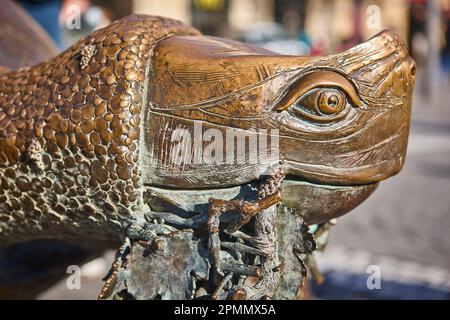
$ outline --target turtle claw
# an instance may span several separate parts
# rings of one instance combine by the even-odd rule
[[[224,275],[221,265],[220,252],[221,246],[220,235],[220,216],[223,214],[229,214],[234,215],[224,231],[230,235],[243,239],[249,245],[245,245],[234,243],[234,250],[239,250],[245,253],[249,253],[269,257],[272,255],[273,251],[269,243],[265,240],[249,236],[238,230],[247,223],[260,212],[278,203],[282,200],[281,191],[282,182],[285,176],[284,168],[280,166],[265,182],[260,185],[258,192],[259,200],[250,202],[235,200],[225,200],[210,198],[209,204],[207,228],[209,235],[209,241],[208,245],[213,266],[216,273],[222,276]]]
[[[131,243],[129,238],[127,237],[123,245],[119,249],[116,254],[115,261],[114,261],[110,270],[103,280],[105,282],[98,296],[98,300],[112,300],[119,291],[121,286],[124,282],[128,276],[128,272],[126,268],[127,262],[127,257],[131,249]]]
[[[156,223],[144,221],[136,221],[130,225],[127,230],[127,235],[132,242],[137,241],[150,241],[154,239],[159,235],[165,235],[178,230],[159,221]]]
[[[285,177],[285,171],[283,167],[281,166],[277,166],[277,168],[272,169],[273,172],[269,176],[267,180],[261,183],[259,187],[258,192],[259,199],[263,199],[268,197],[269,196],[281,191],[282,187],[282,183]]]
[[[146,247],[146,254],[153,252],[162,250],[163,243],[159,236],[168,234],[176,230],[176,229],[167,225],[160,219],[153,219],[151,223],[144,220],[136,220],[126,229],[126,235],[124,243],[117,252],[115,260],[108,274],[104,279],[105,283],[98,297],[99,300],[104,300],[113,299],[128,276],[127,261],[128,254],[130,253],[132,244],[136,243]]]

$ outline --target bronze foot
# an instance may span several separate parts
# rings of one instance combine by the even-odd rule
[[[127,238],[116,254],[115,261],[114,261],[110,270],[103,280],[105,282],[98,296],[98,300],[108,300],[112,299],[119,290],[127,275],[126,265],[127,263],[127,257],[129,253],[131,248],[131,244],[129,239]]]
[[[104,300],[113,299],[115,295],[119,292],[120,287],[127,278],[127,257],[131,249],[132,243],[138,243],[146,247],[146,249],[154,251],[159,249],[161,242],[159,235],[168,234],[177,230],[163,223],[142,221],[136,221],[127,228],[125,241],[118,251],[114,262],[108,274],[104,279],[105,283],[98,297],[99,300]]]
[[[247,235],[238,229],[250,222],[253,217],[260,212],[278,203],[282,200],[281,191],[281,184],[285,175],[284,170],[281,166],[276,172],[271,175],[259,188],[259,200],[252,202],[233,200],[210,199],[209,203],[208,220],[207,227],[209,234],[209,241],[208,245],[210,252],[213,267],[217,274],[223,276],[225,269],[240,274],[250,273],[257,276],[259,273],[256,267],[240,265],[236,264],[232,266],[228,263],[222,265],[220,257],[220,248],[226,248],[243,253],[248,253],[266,257],[271,257],[271,249],[262,243],[258,243],[257,239]],[[228,234],[248,242],[247,245],[238,243],[221,243],[219,235],[220,216],[223,214],[235,214],[232,220],[224,230]]]

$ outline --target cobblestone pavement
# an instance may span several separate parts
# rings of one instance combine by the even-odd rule
[[[338,223],[332,230],[330,244],[325,253],[318,255],[318,263],[326,278],[324,286],[312,286],[316,298],[387,298],[392,299],[413,298],[450,299],[450,93],[447,89],[432,107],[420,96],[415,97],[414,103],[410,142],[405,166],[399,175],[382,183],[374,194],[358,208],[340,219]],[[94,276],[85,278],[82,290],[67,291],[62,283],[44,293],[40,298],[95,298],[101,284],[94,271]],[[382,290],[368,290],[366,284],[368,275],[366,272],[369,265],[379,266],[381,272]]]

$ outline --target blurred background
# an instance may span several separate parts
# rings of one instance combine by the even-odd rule
[[[325,278],[322,284],[309,283],[311,294],[305,298],[320,299],[334,298],[339,299],[450,299],[450,104],[450,0],[187,0],[114,0],[106,1],[72,0],[19,0],[20,4],[43,26],[62,50],[80,38],[120,17],[133,13],[144,13],[176,18],[196,27],[206,34],[224,37],[257,44],[283,54],[308,55],[324,55],[344,50],[369,38],[384,29],[392,29],[399,33],[410,47],[411,53],[417,63],[417,80],[414,98],[410,143],[405,167],[398,176],[382,183],[375,194],[354,211],[339,219],[337,225],[332,228],[329,245],[325,252],[316,254],[317,263]],[[82,267],[82,285],[80,290],[67,290],[65,280],[40,295],[40,299],[95,299],[102,284],[100,278],[106,274],[114,254],[108,251],[105,256],[90,262]],[[381,288],[368,289],[367,282],[374,269],[381,275]]]

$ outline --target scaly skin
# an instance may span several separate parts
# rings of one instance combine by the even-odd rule
[[[114,240],[126,236],[124,244],[100,298],[112,298],[129,275],[127,256],[134,243],[145,241],[150,249],[163,252],[167,238],[184,228],[194,229],[200,235],[209,234],[209,262],[214,274],[227,273],[211,297],[224,298],[223,285],[234,275],[260,276],[265,272],[264,279],[251,288],[236,287],[233,297],[244,296],[251,299],[269,295],[278,287],[276,257],[276,214],[272,205],[281,201],[294,215],[284,217],[295,222],[291,229],[297,245],[304,242],[303,231],[307,224],[322,223],[346,213],[366,199],[379,182],[397,173],[403,165],[407,146],[415,66],[404,43],[393,32],[382,32],[370,40],[345,52],[325,57],[283,56],[261,48],[224,39],[203,36],[196,30],[171,19],[134,15],[117,21],[83,39],[63,53],[42,63],[15,71],[0,70],[0,244],[39,238]],[[174,140],[182,131],[196,137],[198,124],[220,136],[227,136],[229,130],[250,135],[275,129],[270,135],[278,140],[276,149],[267,156],[257,151],[257,162],[235,163],[241,155],[234,154],[225,161],[206,161],[198,150],[183,149],[181,163],[173,162]],[[246,197],[263,174],[281,159],[283,168],[263,185],[257,201],[247,201]],[[226,250],[239,250],[238,259],[220,256]],[[247,255],[260,255],[263,269],[253,264]],[[240,239],[245,242],[220,242],[224,230],[230,238]],[[200,210],[207,196],[211,197],[208,210]],[[181,210],[186,209],[182,216],[170,211],[175,208]],[[285,251],[307,252],[293,247]],[[165,269],[166,277],[175,272]],[[212,277],[212,286],[219,277]]]
[[[279,55],[264,49],[224,39],[203,36],[196,30],[171,19],[134,15],[117,21],[83,39],[63,53],[36,66],[2,74],[0,78],[0,239],[3,243],[35,238],[118,239],[128,225],[145,217],[144,189],[160,185],[168,195],[177,188],[181,193],[198,188],[218,191],[216,198],[221,199],[227,188],[253,183],[276,161],[284,160],[288,183],[292,185],[283,201],[303,216],[307,224],[324,222],[347,212],[366,199],[380,181],[397,173],[404,163],[410,122],[410,112],[415,66],[404,43],[393,32],[383,32],[372,39],[345,52],[325,57],[300,57]],[[195,135],[195,124],[225,136],[228,129],[247,130],[278,130],[279,152],[266,157],[258,153],[258,164],[200,161],[172,163],[173,137],[182,128]],[[200,203],[201,191],[186,201]]]
[[[197,30],[173,20],[156,17],[134,15],[117,21],[105,28],[97,31],[54,58],[29,68],[24,68],[0,75],[0,242],[20,241],[37,237],[103,239],[117,239],[127,221],[134,215],[142,212],[142,188],[139,161],[139,145],[142,107],[144,103],[149,64],[155,44],[160,40],[175,34],[183,35],[200,34]]]

